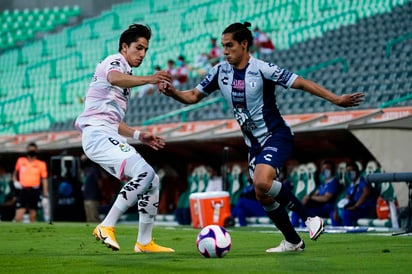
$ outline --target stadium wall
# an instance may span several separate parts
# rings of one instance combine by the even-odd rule
[[[410,143],[412,139],[412,131],[409,129],[388,129],[376,128],[374,129],[362,129],[352,130],[352,132],[363,144],[381,164],[383,169],[387,172],[411,172],[412,155],[410,149]],[[394,183],[393,185],[396,191],[400,205],[407,205],[408,201],[407,195],[399,195],[402,193],[408,193],[408,188],[406,184],[402,183]]]

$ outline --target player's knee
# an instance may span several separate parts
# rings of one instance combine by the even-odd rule
[[[270,185],[268,181],[259,179],[254,179],[253,183],[255,188],[255,193],[256,191],[257,198],[263,196],[267,193],[270,188]]]
[[[124,174],[129,177],[132,178],[136,177],[143,172],[148,177],[152,180],[155,174],[155,172],[151,166],[140,156],[136,154],[126,160],[126,163],[124,169]]]

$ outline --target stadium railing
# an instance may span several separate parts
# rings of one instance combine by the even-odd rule
[[[29,93],[12,98],[1,101],[0,102],[0,123],[2,124],[6,124],[10,123],[8,115],[5,114],[5,110],[7,105],[12,105],[14,106],[17,102],[29,100],[29,115],[35,115],[37,112],[37,106],[32,93]],[[14,107],[17,109],[22,109]]]
[[[404,42],[405,40],[412,39],[412,32],[411,32],[409,33],[408,33],[399,37],[394,38],[389,40],[386,44],[386,56],[388,59],[391,55],[391,50],[394,45]]]

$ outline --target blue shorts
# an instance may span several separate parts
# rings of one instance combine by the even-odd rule
[[[291,154],[293,149],[293,145],[294,137],[289,127],[283,127],[277,129],[267,140],[260,151],[261,152],[253,152],[249,151],[249,170],[251,178],[253,178],[253,173],[255,168],[257,164],[266,164],[271,166],[278,171],[284,166],[286,162],[289,158]]]

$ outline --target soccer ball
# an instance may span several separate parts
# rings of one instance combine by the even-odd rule
[[[201,230],[198,234],[196,243],[198,251],[203,257],[208,258],[221,258],[225,256],[229,252],[231,248],[231,239],[230,235],[226,229],[218,225],[208,225]]]

